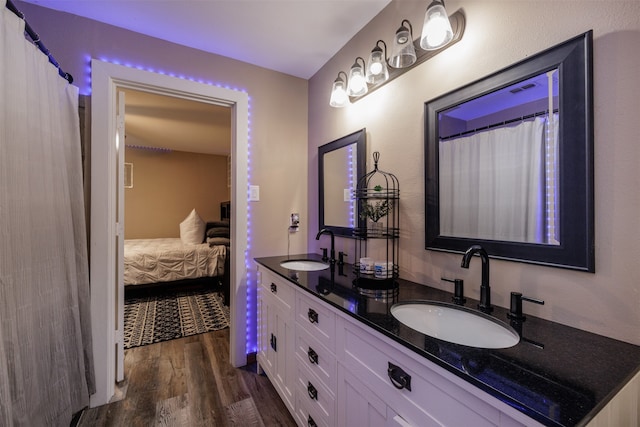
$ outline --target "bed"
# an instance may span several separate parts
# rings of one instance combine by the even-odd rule
[[[156,239],[130,239],[124,241],[124,286],[132,286],[144,284],[167,282],[189,279],[223,276],[226,272],[224,267],[227,254],[226,246],[222,245],[210,246],[207,242],[196,245],[183,244],[180,238],[158,238]]]
[[[229,225],[228,221],[207,222],[204,228],[197,231],[196,240],[186,244],[182,229],[180,238],[126,239],[124,243],[124,278],[125,292],[129,294],[144,290],[162,288],[185,288],[196,285],[213,286],[221,287],[224,295],[225,304],[229,305],[230,277],[230,252]]]

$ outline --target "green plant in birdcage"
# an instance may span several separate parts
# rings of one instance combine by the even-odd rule
[[[377,223],[380,219],[386,216],[391,210],[392,206],[388,200],[378,201],[373,204],[367,203],[364,199],[361,202],[361,209],[360,218],[364,220],[368,219],[372,221]]]

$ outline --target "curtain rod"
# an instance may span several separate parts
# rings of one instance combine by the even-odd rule
[[[548,115],[548,110],[538,112],[504,121],[488,125],[478,128],[469,130],[459,133],[446,136],[440,138],[440,141],[444,141],[467,135],[473,133],[486,130],[520,121],[523,121],[540,116]],[[557,113],[559,110],[554,108],[553,113]]]
[[[32,28],[26,20],[24,14],[20,11],[16,7],[11,0],[6,0],[6,7],[15,14],[22,19],[25,23],[25,31],[32,40],[35,45],[39,48],[41,52],[45,54],[48,58],[50,63],[54,65],[58,70],[59,75],[70,83],[73,83],[73,76],[70,74],[63,71],[58,63],[50,52],[45,46],[40,39],[38,35]]]

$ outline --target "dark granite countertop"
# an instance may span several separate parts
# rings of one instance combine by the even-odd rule
[[[350,264],[315,272],[292,271],[280,266],[280,262],[290,259],[303,259],[322,260],[318,254],[297,255],[256,258],[255,261],[306,291],[401,344],[541,423],[550,426],[581,426],[587,424],[640,369],[640,347],[599,335],[531,316],[523,322],[510,324],[521,334],[520,344],[507,349],[479,349],[442,341],[420,333],[398,322],[388,311],[393,302],[413,300],[431,300],[451,302],[452,293],[398,278],[399,292],[395,301],[386,301],[382,298],[368,298],[352,285],[355,278]],[[492,315],[508,324],[507,309],[496,306]],[[466,307],[475,308],[478,301],[467,297]]]

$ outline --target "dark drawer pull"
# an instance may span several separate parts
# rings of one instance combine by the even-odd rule
[[[277,339],[275,335],[273,334],[271,334],[270,343],[272,349],[277,352]]]
[[[309,346],[308,353],[308,358],[310,362],[310,363],[318,365],[318,354],[310,347]]]
[[[309,397],[314,400],[317,400],[318,396],[317,398],[318,393],[316,388],[309,382],[308,383],[308,387],[307,389]]]
[[[308,311],[308,318],[311,323],[318,323],[318,313],[314,310],[310,308]]]
[[[391,382],[397,389],[405,389],[411,391],[411,376],[408,374],[401,368],[389,362],[388,365],[388,375]]]
[[[308,427],[317,427],[317,425],[316,423],[311,416],[310,414],[308,417]]]
[[[270,288],[272,293],[277,293],[277,285],[273,283],[272,282]]]

